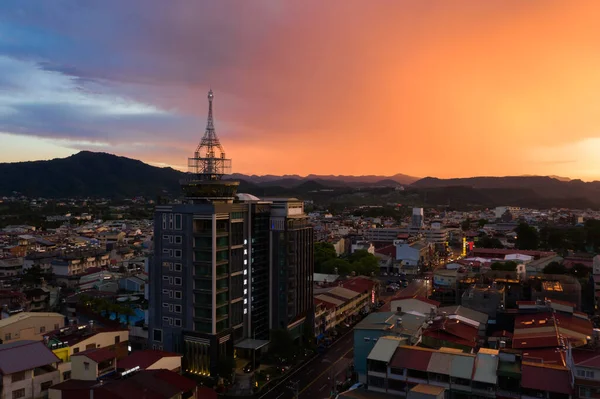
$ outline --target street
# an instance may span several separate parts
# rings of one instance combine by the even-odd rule
[[[329,398],[334,385],[334,381],[345,381],[345,373],[353,361],[353,332],[350,331],[334,342],[327,350],[324,355],[317,357],[305,365],[298,371],[294,372],[270,391],[264,394],[260,399],[289,399],[294,398],[294,389],[298,388],[299,399],[320,399]],[[408,296],[426,296],[429,290],[431,294],[431,282],[423,279],[415,279],[405,288],[387,297],[381,298],[387,303],[379,311],[389,310],[389,302],[392,297],[397,295]]]
[[[299,395],[299,398],[305,398],[318,399],[329,398],[333,384],[332,380],[337,377],[338,382],[345,380],[345,372],[352,362],[353,352],[353,334],[350,330],[346,335],[336,341],[330,346],[325,354],[317,357],[277,386],[271,391],[260,397],[260,399],[288,399],[293,398],[295,393],[290,387],[297,386]]]

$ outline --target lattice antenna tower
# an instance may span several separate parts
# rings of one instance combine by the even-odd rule
[[[206,128],[205,133],[194,153],[193,157],[188,159],[188,164],[189,172],[195,175],[195,178],[201,180],[220,180],[223,175],[231,173],[231,159],[227,159],[223,148],[216,134],[214,125],[213,114],[213,103],[214,95],[212,89],[208,93],[209,108]]]

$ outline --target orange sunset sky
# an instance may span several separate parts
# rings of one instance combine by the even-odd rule
[[[459,177],[479,175],[556,175],[587,180],[600,179],[600,79],[600,1],[389,0],[369,1],[181,1],[176,4],[162,0],[108,1],[96,4],[57,8],[53,1],[28,5],[12,0],[0,4],[0,163],[67,156],[83,149],[108,152],[181,168],[203,134],[207,108],[206,91],[214,89],[216,130],[236,172],[260,174],[406,174],[416,176]]]

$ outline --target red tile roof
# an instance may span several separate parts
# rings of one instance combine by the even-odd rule
[[[381,254],[395,258],[396,254],[396,247],[393,245],[387,245],[385,246],[380,248],[376,248],[375,251],[376,253]]]
[[[91,349],[71,355],[73,356],[84,356],[92,360],[97,363],[112,359],[117,359],[117,354],[116,350],[112,347],[105,347],[101,348]]]
[[[572,352],[573,360],[576,365],[585,367],[596,368],[600,368],[600,351],[581,349],[573,349]]]
[[[532,349],[524,349],[522,353],[523,361],[535,363],[539,363],[559,365],[565,365],[565,360],[557,348],[536,348]]]
[[[181,357],[182,355],[174,353],[164,351],[156,350],[143,350],[134,352],[130,355],[123,359],[117,362],[117,369],[124,369],[128,370],[133,368],[137,366],[141,369],[146,369],[154,364],[163,358],[168,357]]]
[[[566,368],[558,366],[540,365],[527,362],[523,362],[522,367],[522,373],[521,386],[524,388],[537,390],[554,393],[560,393],[568,395],[572,395],[572,390],[570,384],[570,377],[569,372]]]
[[[429,349],[414,347],[399,346],[395,351],[390,361],[390,367],[397,368],[404,368],[421,371],[427,371],[430,359],[434,351]]]
[[[358,276],[341,282],[339,285],[344,288],[351,290],[355,292],[362,293],[371,291],[375,285],[376,282],[370,279],[365,277]]]

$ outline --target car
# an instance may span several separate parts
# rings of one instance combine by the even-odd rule
[[[244,373],[250,373],[254,371],[260,366],[260,362],[258,360],[254,360],[254,365],[252,361],[246,364],[243,369]]]

